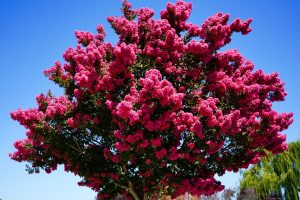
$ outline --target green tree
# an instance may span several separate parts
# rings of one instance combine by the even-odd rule
[[[263,158],[259,163],[248,170],[243,172],[243,177],[241,181],[241,190],[247,188],[253,188],[258,195],[260,199],[267,199],[271,196],[283,197],[289,200],[299,200],[300,182],[300,141],[289,143],[288,150],[281,154],[274,156],[267,152],[267,157]]]

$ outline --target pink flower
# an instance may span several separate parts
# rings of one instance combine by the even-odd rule
[[[154,11],[152,9],[146,8],[141,8],[138,13],[138,21],[141,22],[147,22],[148,18],[149,19],[154,15]]]
[[[208,53],[209,53],[209,45],[202,40],[199,42],[195,42],[197,41],[193,40],[187,44],[187,52],[190,52],[197,55],[204,55]]]
[[[188,143],[188,145],[187,145],[190,150],[193,150],[195,146],[195,144],[191,142],[192,143]]]
[[[169,159],[172,161],[179,160],[177,159],[181,158],[181,154],[178,152],[173,152],[173,153],[169,155]]]
[[[123,101],[117,105],[116,110],[117,111],[116,114],[118,116],[122,118],[122,119],[126,119],[129,115],[132,108],[132,103],[130,102]]]
[[[177,1],[176,4],[168,3],[167,5],[167,9],[162,11],[161,12],[161,18],[169,20],[170,24],[173,25],[176,30],[180,31],[184,30],[185,26],[185,21],[189,18],[192,8],[192,4],[179,0],[181,1]]]
[[[72,128],[77,128],[74,122],[74,119],[72,118],[68,118],[67,121],[68,125]]]
[[[194,121],[196,122],[192,125],[191,130],[192,131],[201,139],[203,139],[205,137],[202,131],[203,127],[199,120],[196,120],[198,121]]]
[[[207,149],[207,153],[210,154],[208,155],[216,153],[217,151],[221,149],[224,143],[224,141],[219,142],[215,142],[210,140],[205,143],[209,146],[209,149]]]
[[[100,122],[100,121],[98,117],[94,117],[93,120],[94,123],[98,125]]]
[[[128,151],[130,148],[131,147],[127,144],[123,142],[118,142],[116,143],[115,144],[115,148],[120,152]]]
[[[151,141],[152,146],[156,147],[160,147],[161,145],[161,138],[159,137],[160,138],[156,138]]]
[[[150,159],[146,159],[145,164],[148,165],[152,162],[151,161]]]
[[[74,105],[73,104],[73,103],[68,100],[65,96],[60,96],[62,97],[56,98],[54,97],[52,101],[49,102],[47,107],[46,110],[46,116],[50,118],[51,118],[57,115],[63,115],[69,110],[67,109],[72,109]]]
[[[230,26],[231,30],[234,31],[238,32],[242,32],[242,34],[247,34],[253,30],[249,27],[249,26],[252,21],[252,19],[250,19],[243,21],[239,19],[235,19]]]
[[[76,30],[75,33],[76,39],[77,37],[78,43],[84,44],[82,45],[86,46],[91,42],[94,40],[95,36],[92,34],[88,32],[84,32]]]
[[[157,151],[156,152],[155,154],[157,159],[160,160],[164,158],[166,156],[167,152],[165,148],[163,148]]]
[[[112,155],[110,159],[111,159],[111,161],[115,163],[119,163],[120,161],[120,159],[118,155]]]
[[[103,41],[105,36],[105,34],[104,27],[102,25],[98,25],[96,29],[98,33],[96,37],[98,40]]]
[[[149,142],[147,138],[146,140],[143,140],[139,145],[140,148],[147,148],[149,146]]]
[[[151,172],[150,171],[146,171],[144,174],[145,177],[150,177],[151,176]]]

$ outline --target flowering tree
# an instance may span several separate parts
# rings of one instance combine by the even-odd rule
[[[98,193],[98,199],[111,199],[118,195],[122,195],[128,199],[145,199],[161,195],[178,196],[188,192],[194,195],[210,195],[225,188],[214,178],[215,174],[222,175],[227,171],[237,171],[259,161],[266,149],[275,154],[282,152],[287,148],[284,135],[280,133],[292,123],[292,113],[278,113],[272,109],[272,101],[283,101],[286,94],[283,83],[278,77],[278,73],[266,74],[261,70],[253,71],[254,65],[236,50],[219,51],[221,47],[229,43],[234,32],[240,32],[244,35],[252,30],[248,27],[252,19],[244,20],[236,19],[228,25],[229,15],[221,13],[216,14],[209,18],[200,26],[187,22],[193,5],[180,0],[175,4],[167,3],[167,9],[161,12],[161,19],[153,19],[154,11],[147,8],[134,10],[128,2],[123,1],[123,17],[107,17],[120,40],[114,45],[104,41],[105,32],[101,24],[97,28],[97,34],[78,31],[74,32],[79,43],[75,49],[69,48],[63,55],[65,63],[56,62],[54,66],[44,72],[47,77],[64,89],[64,96],[56,97],[50,93],[37,96],[37,108],[12,112],[11,116],[27,129],[26,138],[13,144],[18,150],[9,156],[19,162],[25,161],[30,163],[29,172],[44,170],[48,173],[56,169],[57,165],[64,165],[65,169],[83,178],[79,185],[90,187]]]

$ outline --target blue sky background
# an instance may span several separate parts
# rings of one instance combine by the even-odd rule
[[[92,200],[96,194],[87,188],[77,186],[78,177],[66,173],[61,169],[49,175],[43,173],[35,175],[27,175],[24,163],[18,163],[9,159],[8,154],[14,151],[13,144],[15,140],[24,138],[25,130],[17,123],[10,119],[9,112],[21,108],[35,107],[35,96],[42,92],[46,93],[50,89],[57,95],[61,94],[61,90],[55,85],[43,76],[42,71],[51,66],[57,60],[62,60],[62,53],[70,46],[75,46],[76,42],[74,35],[76,29],[94,32],[97,24],[104,24],[107,34],[106,41],[116,42],[116,38],[106,21],[106,17],[110,15],[120,15],[120,0],[90,0],[86,1],[80,0],[0,0],[0,64],[1,74],[0,83],[1,87],[0,112],[0,197],[4,200]],[[281,77],[286,83],[286,88],[288,95],[285,102],[274,104],[276,111],[293,111],[295,115],[293,125],[285,132],[289,141],[294,141],[300,137],[300,43],[300,0],[294,0],[254,0],[250,1],[240,0],[213,1],[209,0],[191,0],[193,4],[193,11],[189,21],[200,24],[209,16],[220,11],[231,14],[231,20],[237,17],[244,19],[251,17],[255,20],[252,24],[253,32],[246,36],[235,35],[232,42],[228,47],[237,49],[247,58],[254,62],[257,69],[261,68],[268,73],[278,71]],[[156,18],[165,5],[167,0],[156,0],[150,1],[132,0],[133,7],[152,7],[156,12]],[[221,178],[226,187],[233,187],[238,185],[238,174],[228,174]]]

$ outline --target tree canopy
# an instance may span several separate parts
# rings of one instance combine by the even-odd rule
[[[237,171],[259,161],[266,149],[274,154],[282,152],[288,148],[282,133],[292,122],[292,113],[278,113],[272,109],[272,102],[283,101],[286,95],[283,84],[277,73],[267,74],[260,70],[254,71],[254,64],[245,58],[236,50],[219,51],[222,47],[229,43],[233,33],[247,34],[252,30],[249,26],[252,19],[242,20],[236,19],[229,23],[229,14],[218,13],[210,17],[200,26],[187,21],[192,10],[192,4],[180,0],[173,4],[168,2],[167,8],[160,13],[160,19],[153,19],[154,11],[148,8],[132,9],[131,4],[123,0],[122,17],[108,17],[108,21],[119,37],[119,41],[114,45],[104,40],[105,34],[103,26],[97,25],[97,34],[81,31],[74,31],[78,42],[77,48],[69,48],[63,55],[64,63],[57,61],[54,66],[44,71],[45,75],[64,90],[64,95],[57,97],[51,93],[38,95],[36,99],[38,106],[27,110],[20,109],[11,113],[11,117],[27,129],[26,138],[15,143],[17,151],[11,154],[11,158],[20,162],[25,161],[29,163],[29,173],[44,170],[48,173],[56,169],[57,165],[64,165],[66,171],[72,172],[83,179],[78,185],[90,187],[98,193],[98,199],[111,199],[118,195],[122,195],[128,199],[145,199],[154,195],[169,195],[176,197],[187,192],[193,195],[211,195],[225,187],[213,177],[217,174],[221,176],[227,171]]]
[[[241,181],[241,189],[250,188],[254,189],[257,194],[263,199],[270,196],[275,195],[282,197],[288,200],[299,200],[300,182],[300,141],[296,141],[298,142],[293,142],[288,145],[288,150],[283,153],[273,156],[272,154],[268,153],[267,157],[263,158],[259,163],[243,173],[243,177]]]

